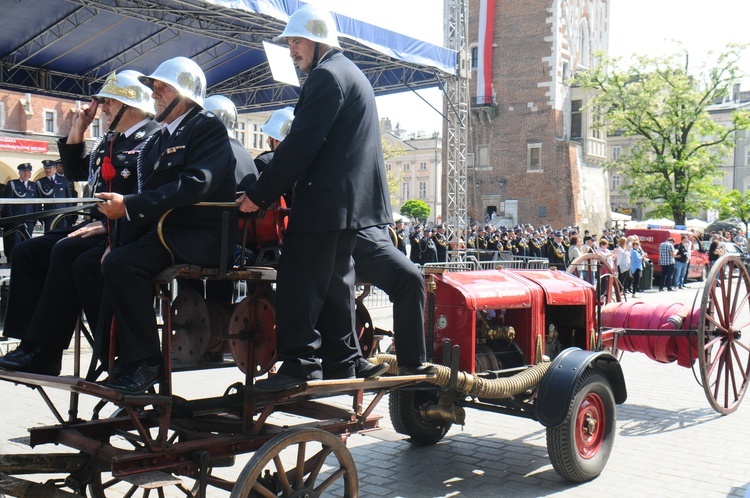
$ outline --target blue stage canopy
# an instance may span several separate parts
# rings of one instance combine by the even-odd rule
[[[153,71],[162,61],[179,55],[192,58],[205,70],[209,94],[229,95],[242,113],[269,110],[295,103],[299,89],[273,81],[262,44],[281,32],[289,15],[303,4],[297,0],[14,0],[4,7],[0,19],[0,87],[20,91],[80,99],[85,99],[97,91],[108,74],[114,70],[133,69],[146,73]],[[346,55],[356,62],[369,78],[378,96],[413,89],[433,87],[446,77],[455,73],[455,53],[447,49],[348,17],[334,13]]]

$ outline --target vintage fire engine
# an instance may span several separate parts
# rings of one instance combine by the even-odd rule
[[[283,229],[262,230],[263,220],[256,220],[248,265],[226,272],[189,267],[173,267],[154,280],[155,288],[166,309],[162,331],[165,373],[158,390],[142,396],[125,396],[81,376],[78,362],[72,375],[57,377],[0,371],[0,379],[38,390],[60,423],[30,429],[30,445],[60,444],[79,451],[75,454],[35,453],[0,456],[0,492],[13,496],[108,496],[175,487],[184,495],[205,497],[209,486],[231,491],[231,497],[266,496],[322,496],[335,488],[338,495],[358,497],[357,468],[343,441],[352,433],[378,428],[374,407],[389,393],[389,411],[394,428],[419,445],[431,445],[444,437],[452,424],[462,424],[469,408],[535,419],[546,427],[549,457],[557,473],[573,482],[582,482],[600,475],[613,448],[617,405],[626,401],[626,388],[618,358],[623,350],[644,352],[659,361],[673,361],[700,368],[703,387],[712,406],[723,414],[735,410],[746,392],[750,365],[750,347],[742,333],[750,321],[749,303],[750,277],[738,258],[726,255],[711,269],[699,306],[667,306],[625,302],[608,263],[590,255],[575,261],[569,272],[557,270],[487,269],[479,271],[430,270],[425,276],[427,295],[425,336],[432,361],[439,366],[437,375],[387,376],[371,379],[312,381],[300,387],[272,395],[254,390],[254,378],[272,373],[276,362],[274,293],[275,269],[256,265],[258,256],[273,261],[275,252],[263,250],[279,242]],[[183,371],[236,365],[244,374],[244,382],[228,386],[222,396],[192,399],[189,392],[173,393],[172,377]],[[230,279],[248,289],[246,297],[233,304],[209,303],[195,292],[171,296],[168,286],[176,277]],[[373,327],[362,295],[358,300],[357,325],[364,352],[375,352]],[[233,464],[236,455],[253,454],[236,479],[218,478],[213,471]],[[66,419],[45,392],[51,388],[71,392]],[[77,401],[82,394],[101,400],[87,419],[80,415]],[[62,474],[66,477],[37,484],[16,476],[33,473]],[[265,224],[278,227],[284,211],[277,209],[265,212]],[[328,400],[343,393],[352,397],[351,409],[344,409]],[[390,363],[395,374],[396,358],[391,354],[376,354],[371,360]],[[290,414],[308,421],[293,426],[285,416]],[[105,406],[117,407],[111,417],[101,418]],[[268,240],[262,243],[256,234],[268,232]],[[182,477],[194,480],[185,486]]]

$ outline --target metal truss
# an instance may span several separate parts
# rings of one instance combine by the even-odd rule
[[[448,77],[445,88],[445,100],[449,106],[445,140],[446,158],[447,201],[446,212],[448,223],[447,232],[449,239],[456,241],[467,238],[467,146],[469,111],[468,73],[469,69],[468,41],[468,0],[446,0],[447,11],[446,36],[449,46],[457,55],[457,75]],[[455,250],[450,252],[450,260],[459,261],[464,259],[465,253],[458,250],[459,245],[455,244]]]

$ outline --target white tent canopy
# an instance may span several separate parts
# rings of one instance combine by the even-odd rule
[[[632,220],[632,216],[612,211],[610,215],[611,219],[614,221],[628,221]]]
[[[705,229],[708,225],[708,223],[699,219],[693,218],[694,219],[690,219],[686,220],[686,225],[688,229],[705,230]]]

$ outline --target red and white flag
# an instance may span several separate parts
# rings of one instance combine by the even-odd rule
[[[492,70],[492,50],[494,34],[494,24],[495,0],[480,0],[478,35],[477,74],[477,84],[476,101],[477,105],[491,105],[493,101]]]

